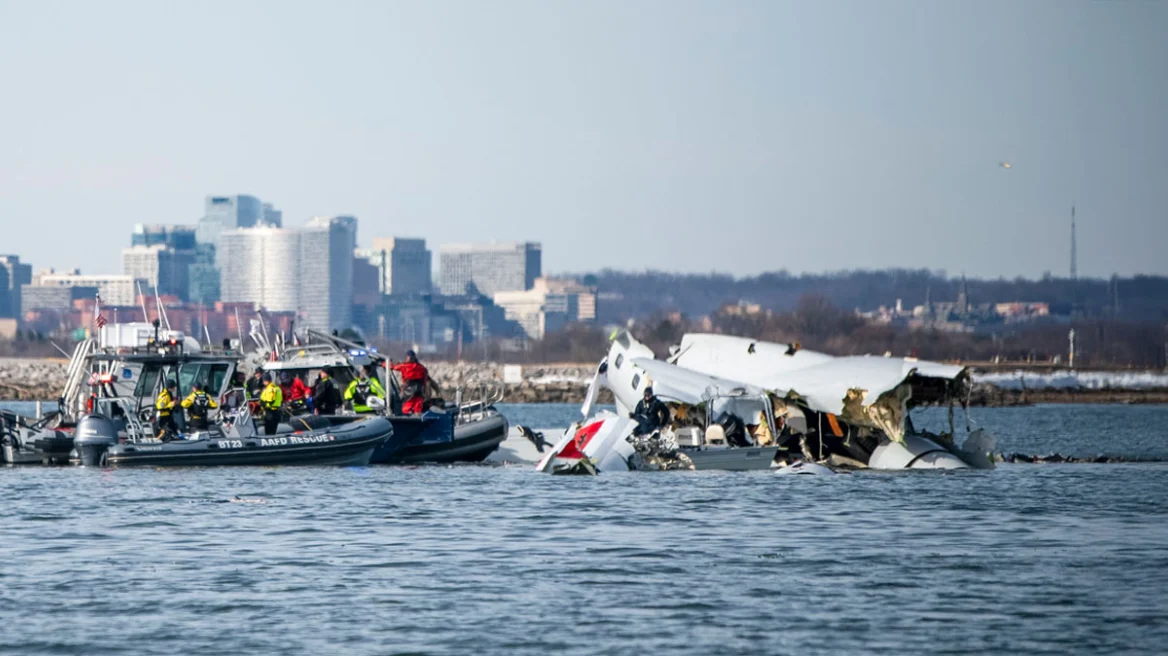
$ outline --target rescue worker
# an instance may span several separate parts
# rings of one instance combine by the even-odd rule
[[[670,418],[670,412],[667,406],[654,395],[653,388],[650,386],[645,388],[642,399],[636,406],[631,418],[639,422],[636,431],[636,435],[648,435],[663,428],[668,422]]]
[[[312,392],[312,396],[316,414],[321,415],[335,415],[343,404],[342,395],[327,371],[322,370]]]
[[[264,427],[264,434],[268,436],[274,435],[277,431],[281,416],[281,408],[283,404],[283,395],[279,385],[275,384],[270,373],[262,373],[262,380],[266,384],[260,395],[260,403],[264,413],[263,423]]]
[[[196,382],[191,385],[191,393],[182,401],[181,406],[187,410],[188,428],[197,431],[207,431],[209,427],[208,415],[211,409],[219,408],[217,402],[205,392],[202,384]]]
[[[253,373],[252,378],[248,379],[246,386],[247,399],[250,401],[258,400],[264,388],[263,373],[262,369],[257,368]]]
[[[158,431],[157,438],[166,442],[178,435],[178,428],[173,417],[173,412],[175,408],[175,395],[176,385],[173,380],[167,380],[164,387],[157,396],[155,402],[156,420]]]
[[[349,402],[354,412],[361,414],[373,412],[368,402],[371,395],[385,400],[386,396],[385,391],[380,382],[375,379],[370,379],[366,371],[363,369],[358,372],[358,377],[350,382],[344,394],[344,401]]]
[[[307,399],[312,392],[299,377],[289,372],[283,372],[281,375],[281,390],[290,415],[302,414],[306,412],[307,404]]]
[[[406,352],[406,362],[391,365],[391,369],[401,374],[403,384],[402,397],[403,395],[402,414],[421,414],[424,410],[424,401],[427,388],[431,383],[427,368],[418,362],[416,354],[412,349]]]

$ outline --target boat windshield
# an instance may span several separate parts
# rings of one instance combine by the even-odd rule
[[[160,374],[162,370],[161,365],[148,364],[143,367],[136,386],[134,394],[139,398],[151,398],[154,396]]]
[[[190,393],[191,385],[197,382],[201,384],[205,390],[214,395],[218,395],[222,389],[223,383],[229,371],[229,365],[225,363],[207,363],[187,362],[180,365],[177,380],[179,394],[184,397]]]

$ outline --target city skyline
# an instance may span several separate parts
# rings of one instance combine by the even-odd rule
[[[133,223],[195,224],[203,190],[251,194],[274,201],[287,217],[346,214],[362,217],[363,236],[403,234],[432,243],[538,241],[549,273],[649,269],[746,275],[783,269],[796,273],[895,267],[940,269],[977,277],[1068,275],[1070,205],[1077,206],[1080,276],[1168,274],[1160,249],[1168,234],[1160,190],[1168,176],[1167,82],[1154,62],[1168,61],[1168,5],[1161,3],[794,4],[750,1],[718,6],[694,2],[554,4],[501,3],[449,11],[437,5],[359,3],[338,7],[266,2],[196,6],[117,1],[98,6],[0,2],[0,60],[22,63],[6,71],[12,102],[0,108],[0,121],[12,126],[0,155],[0,215],[7,217],[4,249],[37,266],[114,272],[124,232]],[[280,29],[249,31],[239,26],[267,24]],[[212,32],[218,47],[200,47]]]

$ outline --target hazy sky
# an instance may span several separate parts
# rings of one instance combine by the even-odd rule
[[[88,272],[116,272],[133,223],[194,223],[207,193],[251,193],[284,209],[285,224],[297,225],[314,214],[355,214],[364,245],[377,236],[424,236],[429,242],[541,240],[545,272],[648,268],[749,274],[782,268],[795,272],[895,266],[941,268],[953,275],[1067,275],[1070,203],[1078,204],[1081,276],[1168,272],[1168,2],[985,1],[623,2],[160,2],[0,1],[0,252],[16,252],[39,268],[79,266]]]

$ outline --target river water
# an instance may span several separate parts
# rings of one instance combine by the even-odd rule
[[[875,473],[814,477],[708,472],[611,474],[593,478],[549,477],[515,466],[94,470],[67,468],[0,468],[0,654],[254,654],[531,653],[693,654],[978,653],[1162,653],[1168,641],[1168,462],[1105,465],[1003,465],[994,471]],[[1168,459],[1168,407],[1046,406],[978,411],[973,418],[999,436],[999,450]],[[508,406],[513,423],[562,426],[573,418],[570,406]],[[930,412],[918,423],[947,422],[943,413]]]

